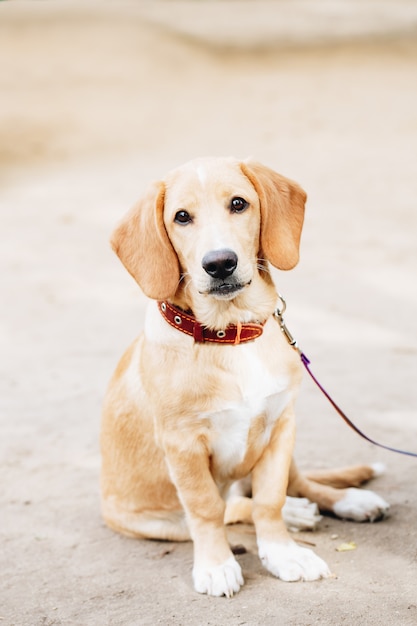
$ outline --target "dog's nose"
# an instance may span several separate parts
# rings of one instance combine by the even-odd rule
[[[236,269],[238,262],[238,257],[234,251],[227,249],[219,249],[221,250],[210,251],[202,258],[202,266],[206,273],[215,278],[223,279],[231,275]]]

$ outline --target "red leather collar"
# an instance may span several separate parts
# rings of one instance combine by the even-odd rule
[[[211,330],[201,325],[191,313],[187,313],[180,309],[165,301],[158,302],[158,307],[165,320],[173,327],[188,335],[193,337],[196,342],[201,343],[207,342],[216,343],[223,343],[235,345],[251,341],[262,335],[264,325],[256,323],[249,323],[234,325],[229,325],[225,330]]]

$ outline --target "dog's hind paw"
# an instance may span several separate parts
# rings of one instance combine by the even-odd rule
[[[264,567],[274,575],[284,581],[290,582],[299,581],[312,581],[331,576],[331,574],[326,563],[311,550],[299,546],[293,541],[282,543],[258,540],[259,548],[259,555]]]
[[[353,488],[346,489],[346,495],[334,505],[333,510],[334,514],[341,518],[360,522],[365,521],[371,522],[387,517],[390,506],[384,499],[372,491]]]
[[[315,530],[322,517],[319,513],[318,507],[316,503],[311,502],[306,498],[298,498],[287,496],[285,504],[282,510],[282,515],[287,528],[292,531],[307,530]]]
[[[237,562],[234,557],[230,557],[225,562],[220,565],[209,567],[194,567],[193,572],[194,587],[197,592],[215,596],[222,596],[231,597],[239,591],[244,582],[240,566]]]

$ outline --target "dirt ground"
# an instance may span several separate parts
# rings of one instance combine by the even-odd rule
[[[230,531],[231,542],[243,544],[248,551],[239,557],[247,584],[234,599],[205,597],[193,592],[191,579],[192,545],[130,540],[108,530],[101,521],[98,488],[100,407],[106,384],[122,351],[141,329],[145,299],[107,246],[113,225],[141,194],[148,181],[187,159],[205,155],[252,156],[300,182],[310,195],[300,263],[294,271],[275,275],[288,302],[287,323],[312,361],[315,371],[343,407],[368,434],[387,444],[417,451],[417,40],[416,3],[175,2],[109,3],[0,2],[0,75],[1,335],[1,477],[0,623],[9,626],[263,625],[270,626],[417,624],[417,460],[377,449],[351,432],[307,379],[299,403],[297,458],[302,467],[323,467],[367,461],[384,461],[388,470],[372,487],[391,503],[391,517],[378,524],[355,524],[324,517],[317,532],[296,535],[327,561],[335,577],[321,582],[287,584],[274,579],[259,565],[252,528],[239,526]],[[341,543],[354,541],[356,550],[337,552]]]

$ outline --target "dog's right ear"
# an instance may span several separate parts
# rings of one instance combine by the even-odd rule
[[[174,296],[177,290],[180,279],[179,261],[166,231],[163,218],[165,188],[163,182],[158,182],[151,185],[145,195],[125,216],[114,232],[111,238],[112,247],[128,271],[137,282],[145,294],[152,299],[161,300]]]

